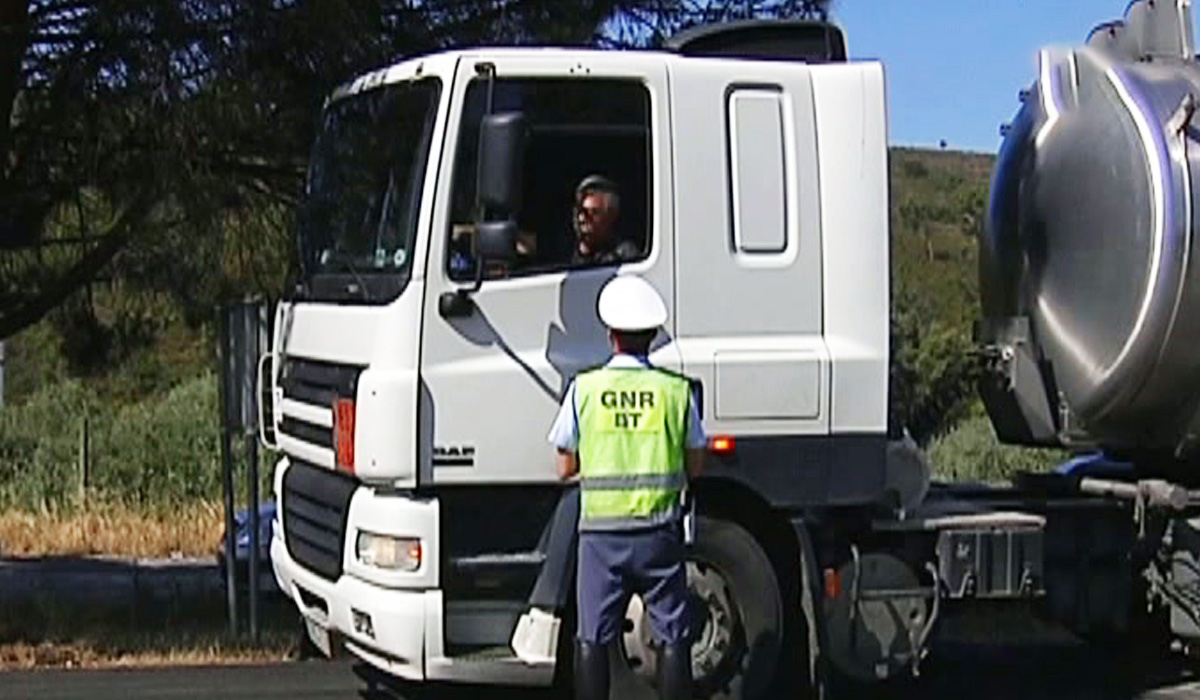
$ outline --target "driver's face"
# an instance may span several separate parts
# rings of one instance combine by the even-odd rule
[[[580,236],[590,241],[601,241],[607,239],[611,233],[618,212],[611,205],[611,199],[608,194],[600,192],[593,192],[583,195],[575,209],[575,220],[577,230]]]

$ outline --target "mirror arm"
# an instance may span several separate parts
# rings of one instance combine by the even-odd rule
[[[439,296],[438,303],[439,314],[444,318],[463,317],[470,315],[475,307],[472,296],[479,291],[482,285],[484,261],[477,257],[476,259],[474,279],[470,287],[460,287],[451,291],[444,292]]]
[[[476,254],[475,274],[472,286],[468,288],[464,287],[457,289],[456,293],[466,298],[471,296],[478,292],[482,285],[483,277],[483,269],[486,261]]]

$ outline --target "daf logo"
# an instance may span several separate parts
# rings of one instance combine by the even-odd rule
[[[434,446],[433,451],[433,465],[443,467],[473,467],[475,463],[475,447],[470,445],[453,445],[451,446]]]
[[[472,446],[452,446],[448,447],[442,446],[434,446],[434,457],[473,457],[476,449]]]

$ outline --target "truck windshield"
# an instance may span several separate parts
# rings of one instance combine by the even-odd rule
[[[441,84],[436,77],[417,81],[392,84],[340,99],[327,107],[310,162],[305,201],[299,219],[299,243],[307,296],[312,299],[348,302],[383,303],[394,299],[408,282],[414,236]]]

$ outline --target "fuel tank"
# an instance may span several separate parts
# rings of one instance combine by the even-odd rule
[[[1194,251],[1200,219],[1200,116],[1200,66],[1194,52],[1189,0],[1137,0],[1129,5],[1124,19],[1097,26],[1082,47],[1041,50],[1037,80],[1020,95],[1021,105],[1004,138],[992,178],[987,225],[980,239],[981,333],[989,360],[983,395],[999,437],[1010,442],[1047,445],[1093,444],[1106,447],[1181,453],[1191,450],[1200,396],[1200,264]]]

